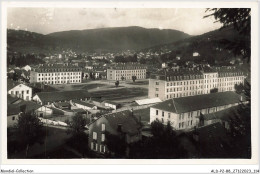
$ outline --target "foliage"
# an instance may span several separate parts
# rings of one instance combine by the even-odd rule
[[[218,92],[218,88],[214,88],[210,90],[210,93],[217,93]]]
[[[22,67],[26,65],[31,65],[42,64],[46,63],[42,60],[43,59],[38,56],[40,55],[30,54],[23,54],[19,53],[16,55],[12,53],[13,54],[9,54],[8,52],[7,61],[7,66],[12,65],[14,65],[18,67]]]
[[[116,87],[120,86],[119,85],[119,81],[116,81],[115,84]]]
[[[27,153],[29,149],[29,145],[30,146],[37,142],[42,143],[44,135],[43,126],[39,119],[36,115],[22,113],[19,117],[18,120],[18,122],[16,126],[16,133],[18,136],[19,142],[27,146],[26,149],[26,156],[27,158]]]
[[[86,123],[87,125],[87,120],[80,114],[75,114],[77,115],[73,116],[71,121],[66,121],[66,122],[68,125],[68,133],[77,134],[83,133],[85,129]]]
[[[131,144],[130,147],[130,158],[135,158],[154,159],[159,159],[166,158],[164,159],[174,158],[178,158],[179,156],[178,144],[179,144],[177,136],[170,123],[169,121],[166,126],[161,123],[162,122],[156,120],[156,121],[152,122],[151,125],[151,132],[154,136],[149,138],[144,138],[143,140],[136,143]]]
[[[133,83],[134,82],[136,82],[134,81],[138,78],[136,76],[132,76]]]
[[[213,12],[209,15],[205,16],[206,17],[213,16],[216,20],[216,22],[219,22],[223,24],[223,29],[232,25],[234,29],[238,31],[240,36],[233,41],[227,40],[223,40],[222,43],[226,45],[226,48],[230,50],[236,55],[242,55],[243,57],[244,58],[248,60],[248,62],[250,61],[251,53],[251,38],[250,40],[251,34],[251,9],[249,8],[213,8],[211,9],[207,9],[207,11]]]
[[[115,135],[110,133],[107,131],[106,130],[105,135],[106,136],[105,143],[110,153],[109,156],[118,157],[124,157],[126,154],[126,150],[127,146],[126,139],[125,135],[122,133],[118,134],[120,135]]]
[[[241,82],[240,84],[235,84],[234,88],[235,86],[235,89],[236,93],[241,94],[244,90],[244,86]]]

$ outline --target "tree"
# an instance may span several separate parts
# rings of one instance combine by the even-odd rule
[[[119,82],[118,79],[115,83],[115,86],[118,87],[119,86]]]
[[[117,135],[112,134],[106,131],[105,133],[106,139],[105,138],[105,143],[107,146],[109,152],[110,152],[109,156],[118,157],[124,157],[126,155],[126,151],[127,145],[125,135],[122,133],[121,133]]]
[[[132,76],[132,78],[133,81],[134,83],[137,78],[134,74],[134,76]]]
[[[249,63],[251,56],[251,9],[249,8],[211,8],[213,9],[209,9],[205,10],[211,12],[212,13],[203,17],[215,16],[214,17],[218,23],[219,22],[223,24],[223,26],[221,29],[226,27],[233,26],[233,28],[239,32],[239,37],[233,41],[227,40],[223,40],[222,43],[226,45],[226,48],[230,50],[236,55],[242,55]]]
[[[18,136],[18,137],[22,143],[26,145],[26,158],[28,153],[29,149],[29,146],[32,145],[37,142],[42,143],[42,140],[44,136],[43,126],[41,122],[37,116],[32,114],[27,114],[23,113],[19,116],[18,121],[18,122],[16,126],[17,129],[16,129]]]
[[[218,88],[214,88],[210,90],[210,93],[217,93],[218,92]]]
[[[146,64],[146,59],[142,57],[140,60],[141,65],[142,64]]]
[[[234,89],[235,87],[236,93],[241,94],[244,90],[244,86],[241,82],[240,84],[235,84]]]
[[[77,115],[73,116],[71,121],[66,121],[66,122],[68,125],[68,133],[76,134],[80,134],[80,133],[84,132],[86,124],[87,124],[87,120],[80,114],[75,114]]]
[[[121,76],[121,80],[123,81],[125,79],[124,76]]]

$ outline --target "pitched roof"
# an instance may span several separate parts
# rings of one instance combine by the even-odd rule
[[[99,119],[103,117],[107,120],[112,129],[114,129],[116,132],[119,124],[120,126],[121,124],[121,131],[130,135],[134,135],[138,133],[140,128],[141,128],[141,124],[140,124],[135,116],[133,116],[131,111],[127,110],[119,112],[118,112],[106,114],[107,115],[102,115]],[[96,123],[95,122],[95,121],[91,123],[92,124]]]
[[[239,107],[240,107],[242,106],[238,105],[236,106],[235,106],[219,111],[216,112],[203,115],[204,119],[204,120],[208,120],[219,119],[229,121],[231,116],[232,118],[238,111]]]
[[[7,110],[7,114],[8,116],[11,115],[17,114],[21,112],[21,107],[24,106],[25,108],[25,112],[28,113],[41,107],[41,106],[34,102],[30,101],[21,101],[20,103],[16,104],[9,104]]]
[[[203,152],[203,157],[225,157],[226,154],[227,156],[228,145],[230,141],[230,140],[224,127],[219,122],[210,125],[199,128],[196,130],[199,136],[199,143],[202,154]]]
[[[72,100],[73,102],[78,104],[92,108],[96,106],[93,104],[82,101],[78,100]]]
[[[18,85],[22,83],[20,83],[9,79],[7,79],[7,89],[8,91]]]
[[[160,98],[151,98],[147,99],[137,100],[135,101],[138,105],[142,105],[153,104],[162,102]]]
[[[41,92],[36,94],[40,99],[43,102],[52,102],[68,100],[79,99],[84,99],[91,96],[90,95],[87,90],[74,90],[72,91],[61,91],[45,92]]]
[[[15,96],[14,97],[9,94],[7,96],[7,104],[11,104],[17,101],[18,99],[19,101],[19,98]]]
[[[215,93],[200,95],[184,97],[171,99],[167,100],[156,105],[152,106],[152,108],[160,109],[166,111],[176,113],[182,113],[199,110],[218,106],[222,106],[230,104],[239,103],[240,101],[240,95],[234,92],[229,91],[227,92],[223,92]],[[243,98],[243,101],[245,101],[245,98]]]
[[[122,125],[121,130],[122,128],[122,132],[132,135],[136,134],[141,127],[141,125],[136,118],[136,117],[133,116],[131,111],[127,110],[125,110],[125,111],[108,114],[104,116],[108,121],[111,127],[115,130],[117,130],[119,124]]]

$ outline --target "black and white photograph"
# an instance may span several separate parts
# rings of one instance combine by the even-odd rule
[[[258,57],[252,56],[252,8],[239,8],[191,7],[150,7],[146,8],[136,7],[104,7],[94,8],[90,6],[73,7],[65,6],[28,6],[6,7],[6,46],[4,51],[5,71],[1,78],[6,84],[1,93],[1,100],[6,100],[5,106],[0,107],[5,110],[5,122],[6,142],[1,142],[2,146],[6,146],[6,160],[80,159],[87,160],[97,159],[116,160],[152,160],[215,159],[241,159],[250,160],[254,156],[252,144],[252,117],[258,117],[251,108],[251,83],[259,74],[251,75],[251,66]]]

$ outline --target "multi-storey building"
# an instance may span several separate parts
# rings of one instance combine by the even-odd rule
[[[235,85],[240,83],[244,84],[245,75],[237,69],[233,67],[227,67],[223,68],[218,67],[214,68],[205,68],[202,70],[188,70],[168,71],[160,72],[156,74],[153,74],[149,80],[149,88],[148,97],[151,98],[158,97],[162,100],[166,100],[172,98],[176,98],[190,96],[205,94],[209,94],[213,88],[218,89],[218,92],[235,91]]]
[[[233,106],[237,106],[242,102],[246,102],[245,98],[236,93],[231,91],[226,91],[228,92],[224,92],[207,94],[177,98],[170,99],[150,107],[150,123],[156,120],[158,120],[164,124],[170,122],[173,128],[177,130],[188,129],[194,128],[194,126],[197,126],[199,122],[199,116],[202,114],[208,114],[213,113],[224,110]]]
[[[146,66],[140,64],[134,63],[128,63],[124,64],[116,64],[116,65],[111,67],[107,69],[107,80],[121,80],[123,76],[124,80],[132,80],[132,76],[136,76],[136,79],[145,79],[146,77]]]
[[[44,64],[46,65],[41,65],[35,68],[32,68],[30,72],[30,83],[41,82],[39,83],[51,84],[55,84],[74,83],[81,83],[82,69],[82,68],[76,66],[65,64]]]

